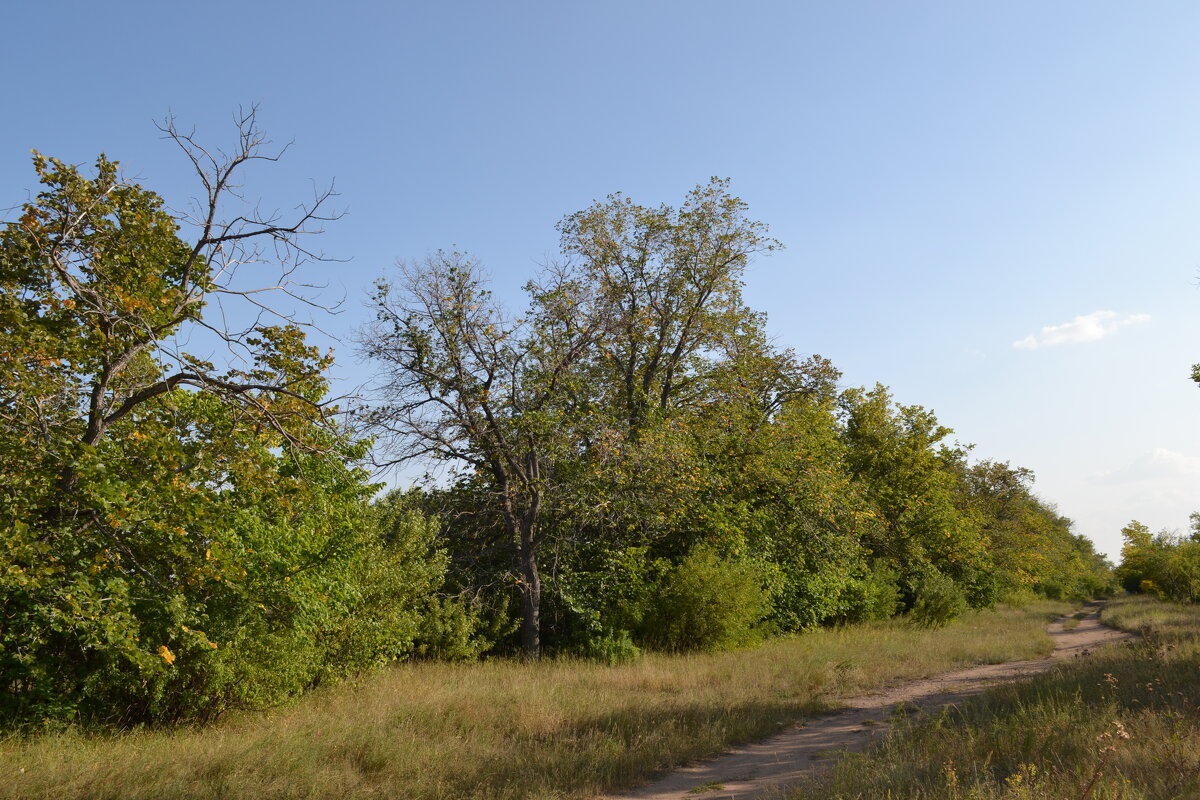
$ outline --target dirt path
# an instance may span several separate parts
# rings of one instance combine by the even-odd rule
[[[751,798],[782,797],[784,788],[800,781],[811,770],[829,762],[831,751],[859,751],[887,730],[886,721],[898,703],[911,703],[928,710],[935,710],[980,693],[996,683],[1018,679],[1048,670],[1059,659],[1085,654],[1088,650],[1109,642],[1130,638],[1130,635],[1099,624],[1099,604],[1091,604],[1089,614],[1074,629],[1064,629],[1065,618],[1050,625],[1047,631],[1054,641],[1054,652],[1046,659],[979,666],[912,681],[875,693],[847,700],[845,710],[802,722],[771,738],[738,748],[704,763],[683,767],[626,795],[614,796],[607,800],[747,800]]]

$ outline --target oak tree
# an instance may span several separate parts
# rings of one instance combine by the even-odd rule
[[[158,195],[123,177],[117,163],[101,155],[92,172],[35,153],[34,166],[43,189],[0,229],[0,711],[5,718],[58,717],[133,721],[213,714],[230,705],[272,702],[348,665],[330,663],[340,621],[364,601],[350,566],[371,543],[361,532],[370,485],[360,467],[366,448],[348,438],[333,416],[325,373],[331,358],[310,345],[287,307],[269,298],[307,299],[294,270],[314,255],[302,238],[318,230],[332,192],[319,192],[290,218],[257,215],[239,196],[239,175],[252,162],[276,159],[250,110],[237,119],[237,143],[229,154],[207,149],[168,120],[161,128],[193,164],[202,192],[191,213],[172,215]],[[231,300],[246,307],[239,318],[232,313]],[[368,662],[397,643],[367,653]]]

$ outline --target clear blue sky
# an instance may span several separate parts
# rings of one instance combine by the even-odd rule
[[[170,111],[208,142],[228,141],[230,113],[240,104],[261,103],[261,122],[277,141],[296,141],[285,162],[250,176],[247,192],[283,206],[308,194],[311,180],[335,179],[347,215],[323,236],[323,249],[350,262],[312,271],[348,303],[328,329],[342,335],[364,319],[364,289],[396,260],[455,245],[479,255],[492,269],[501,295],[519,301],[519,287],[557,244],[553,226],[560,217],[616,190],[646,204],[676,203],[693,184],[723,175],[789,249],[753,265],[746,293],[782,344],[833,358],[849,385],[886,383],[903,402],[929,406],[979,454],[1035,469],[1038,491],[1114,556],[1126,520],[1181,529],[1200,504],[1200,392],[1187,377],[1200,352],[1200,7],[1191,2],[635,2],[312,2],[100,3],[10,3],[0,28],[7,111],[0,127],[0,207],[19,202],[33,186],[29,149],[80,163],[103,151],[177,207],[196,191],[181,159],[150,124]],[[365,373],[342,344],[342,379],[359,381]]]

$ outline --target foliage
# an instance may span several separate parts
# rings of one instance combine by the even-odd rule
[[[499,524],[485,526],[508,552],[510,581],[521,603],[521,651],[531,659],[541,654],[542,560],[546,543],[572,537],[558,522],[576,529],[603,503],[595,489],[630,477],[621,453],[640,450],[650,460],[662,454],[655,445],[689,446],[671,412],[702,404],[709,375],[729,345],[753,337],[753,316],[741,305],[740,278],[751,255],[777,247],[765,234],[765,226],[746,217],[746,204],[729,194],[727,181],[715,180],[692,191],[679,208],[644,208],[617,194],[560,222],[565,263],[551,267],[527,286],[532,306],[524,317],[513,319],[495,301],[483,284],[481,265],[465,254],[440,252],[418,264],[401,265],[396,282],[380,281],[374,300],[378,320],[359,337],[365,353],[381,367],[380,396],[369,417],[385,432],[395,460],[423,457],[451,460],[462,469],[460,491],[488,498]],[[616,547],[646,544],[644,537],[614,541]]]
[[[400,459],[430,456],[453,463],[451,482],[427,493],[424,507],[445,520],[439,544],[450,555],[452,581],[496,621],[506,608],[520,609],[520,638],[501,637],[498,652],[601,652],[629,631],[640,646],[674,648],[727,646],[741,635],[698,633],[704,624],[688,616],[699,608],[732,631],[758,627],[784,633],[915,610],[923,624],[940,624],[968,607],[985,608],[1016,592],[1075,599],[1105,590],[1109,567],[1054,509],[1031,493],[1032,473],[997,462],[969,463],[969,446],[947,443],[951,433],[928,408],[897,403],[886,387],[839,390],[840,372],[819,355],[803,359],[770,343],[763,316],[744,306],[740,284],[751,257],[780,248],[720,179],[690,191],[680,206],[645,207],[616,194],[561,221],[562,257],[527,285],[531,307],[518,318],[505,313],[487,289],[477,260],[445,252],[401,268],[395,284],[382,284],[375,300],[380,321],[363,335],[364,349],[384,371],[383,394],[374,410]],[[716,601],[719,575],[705,589],[675,582],[704,570],[730,570],[729,608]],[[762,589],[762,619],[730,621],[746,611],[738,584]]]
[[[185,242],[159,196],[121,178],[116,163],[100,157],[92,177],[54,159],[35,156],[34,165],[44,188],[0,234],[0,419],[0,719],[7,725],[73,720],[123,723],[215,717],[227,708],[278,703],[315,684],[402,655],[410,649],[418,622],[412,604],[440,583],[443,564],[426,560],[430,530],[418,524],[404,541],[380,543],[365,506],[373,490],[361,465],[367,449],[338,427],[326,402],[328,357],[305,343],[301,329],[287,322],[239,331],[221,328],[203,315],[212,294],[245,295],[230,282],[239,262],[257,255],[246,243],[265,237],[285,258],[315,211],[307,208],[294,224],[282,225],[245,215],[221,224],[217,206],[238,166],[258,157],[253,114],[242,120],[241,151],[204,177],[210,200],[194,242]],[[209,334],[238,356],[224,369],[180,349],[180,342],[203,344]],[[204,153],[168,125],[166,130],[195,158]]]
[[[537,557],[548,532],[542,524],[542,508],[558,485],[558,464],[572,453],[579,420],[568,401],[575,378],[572,367],[593,339],[587,322],[580,328],[568,320],[556,328],[545,316],[530,323],[510,320],[484,287],[479,263],[463,254],[439,252],[421,263],[401,266],[398,287],[380,280],[375,293],[376,323],[359,337],[365,352],[381,367],[380,402],[368,411],[369,420],[385,435],[399,461],[420,456],[452,461],[469,471],[462,476],[470,491],[485,494],[497,512],[501,540],[511,559],[512,579],[520,599],[522,648],[527,658],[537,658],[541,651],[541,572]],[[544,289],[545,297],[557,296],[559,289]]]
[[[582,652],[583,657],[612,666],[630,663],[637,660],[641,654],[641,650],[635,645],[629,632],[622,630],[590,638]]]
[[[860,622],[889,619],[896,614],[901,605],[901,595],[896,572],[885,564],[877,563],[865,575],[851,583],[848,589],[846,620],[852,622]]]
[[[744,645],[759,638],[758,626],[769,610],[769,598],[764,589],[762,571],[755,564],[722,557],[711,547],[700,546],[695,549],[664,577],[638,629],[639,638],[654,648],[672,651],[719,650]]]
[[[991,556],[976,520],[959,508],[955,467],[963,457],[962,451],[941,444],[953,432],[938,423],[934,413],[919,406],[896,405],[886,387],[878,386],[869,391],[848,390],[843,397],[847,467],[876,511],[875,524],[866,531],[865,542],[871,555],[888,563],[897,571],[906,608],[913,608],[924,590],[942,590],[942,580],[928,577],[935,573],[955,583],[972,607],[987,607],[994,603],[997,593],[992,578],[994,572]]]
[[[968,606],[967,598],[964,591],[949,578],[937,572],[932,572],[921,579],[916,590],[916,599],[909,613],[910,619],[916,624],[922,627],[940,627],[955,619],[965,612]]]
[[[1153,535],[1146,526],[1134,520],[1121,531],[1125,541],[1122,550],[1122,561],[1116,571],[1116,578],[1127,591],[1156,595],[1159,599],[1179,602],[1200,602],[1200,538],[1195,529],[1186,537],[1165,530]]]
[[[375,322],[359,339],[379,371],[379,394],[365,415],[385,460],[432,459],[449,468],[438,487],[371,500],[366,443],[339,424],[326,377],[332,358],[307,344],[301,326],[266,302],[272,290],[301,301],[290,275],[311,254],[298,240],[322,219],[323,193],[288,222],[222,211],[243,165],[267,156],[252,112],[240,120],[238,149],[222,161],[168,124],[163,128],[195,164],[206,193],[195,220],[172,217],[158,196],[122,178],[116,163],[100,157],[92,177],[53,159],[34,157],[43,190],[0,235],[0,521],[0,717],[13,722],[76,720],[133,723],[216,717],[228,708],[274,705],[316,685],[401,658],[470,660],[489,650],[539,657],[544,647],[612,663],[633,660],[641,649],[711,650],[848,620],[878,620],[906,610],[923,625],[936,625],[1011,592],[1078,598],[1104,587],[1107,567],[1065,520],[1031,493],[1028,472],[989,461],[972,464],[931,410],[897,403],[885,387],[839,390],[840,372],[819,355],[803,358],[770,342],[764,316],[744,306],[741,283],[752,257],[780,248],[723,179],[698,186],[677,206],[646,207],[616,194],[560,221],[562,256],[527,285],[530,306],[521,317],[507,313],[488,290],[482,265],[463,253],[438,252],[375,287]],[[1190,544],[1150,544],[1137,584],[1174,596],[1191,591]],[[249,302],[255,322],[241,329],[205,315],[214,297]],[[278,282],[249,287],[239,268],[277,254]],[[188,346],[232,355],[214,364]]]
[[[1071,521],[1037,498],[1032,491],[1034,477],[1031,471],[985,459],[973,465],[960,464],[955,468],[959,476],[962,506],[978,521],[988,546],[1002,596],[1013,596],[1027,590],[1050,598],[1078,600],[1099,596],[1111,591],[1111,567],[1086,538],[1070,533]]]

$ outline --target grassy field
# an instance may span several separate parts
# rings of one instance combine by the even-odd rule
[[[772,642],[752,650],[696,656],[647,656],[630,665],[611,667],[580,661],[549,661],[532,665],[500,660],[468,665],[407,664],[360,681],[311,694],[295,707],[268,713],[245,714],[204,729],[150,730],[103,736],[64,732],[0,741],[0,798],[311,798],[386,797],[428,799],[581,798],[635,784],[657,770],[772,732],[801,716],[836,705],[837,699],[891,682],[974,664],[1035,657],[1048,653],[1052,644],[1042,631],[1048,619],[1069,609],[1063,604],[1042,603],[1025,608],[973,613],[942,630],[925,630],[897,621],[826,630]]]
[[[896,798],[935,800],[1163,800],[1200,796],[1200,606],[1171,605],[1139,596],[1111,600],[1102,613],[1103,622],[1142,634],[1140,643],[1109,646],[1084,659],[1071,661],[1027,683],[999,688],[978,700],[939,715],[901,720],[888,740],[875,751],[842,759],[832,776],[796,794],[805,800],[880,800]]]

